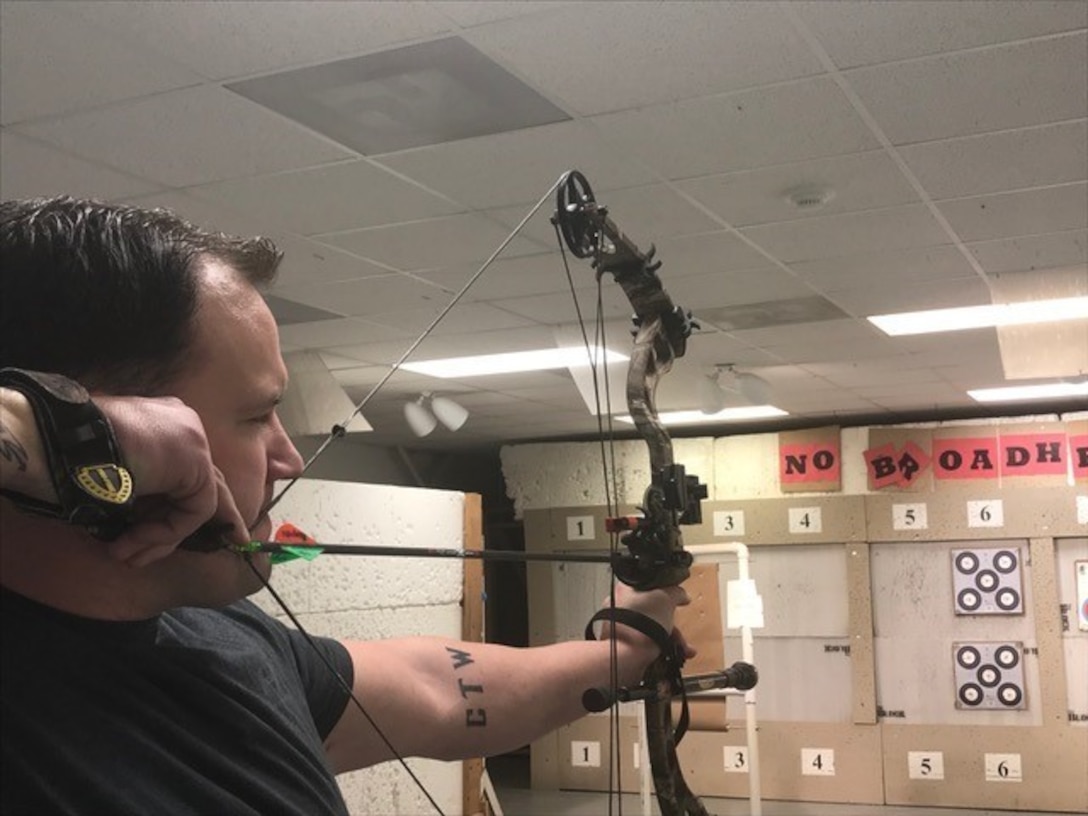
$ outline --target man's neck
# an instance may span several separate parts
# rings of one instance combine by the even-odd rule
[[[5,503],[0,509],[0,583],[5,588],[55,609],[90,618],[121,621],[146,619],[162,612],[166,607],[158,593],[129,566],[110,557],[104,545],[81,529],[62,523],[27,516]]]

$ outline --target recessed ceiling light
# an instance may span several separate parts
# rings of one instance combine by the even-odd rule
[[[1021,386],[1011,386],[969,390],[967,395],[980,402],[1000,402],[1023,401],[1041,399],[1054,399],[1081,396],[1088,397],[1088,381],[1078,383],[1063,382]]]
[[[771,405],[758,405],[727,408],[713,414],[706,414],[699,410],[678,411],[660,413],[658,419],[663,425],[676,425],[739,421],[787,416],[789,413]],[[628,415],[616,417],[617,421],[633,424],[634,420]]]
[[[628,356],[606,349],[602,351],[599,347],[573,346],[569,347],[441,359],[404,363],[401,368],[413,372],[446,379],[586,366],[603,361],[609,364],[628,360]]]
[[[887,334],[893,336],[943,332],[986,327],[992,327],[1039,323],[1088,318],[1088,296],[1079,297],[921,311],[871,316],[867,319]]]

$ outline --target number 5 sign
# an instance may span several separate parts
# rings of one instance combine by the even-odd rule
[[[910,779],[929,780],[944,780],[943,752],[937,751],[909,751],[908,756],[908,771]]]

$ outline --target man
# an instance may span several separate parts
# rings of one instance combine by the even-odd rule
[[[242,555],[231,546],[269,537],[270,521],[263,512],[277,480],[296,476],[303,465],[274,410],[288,384],[275,324],[256,287],[272,281],[280,255],[269,242],[206,233],[165,212],[59,199],[0,203],[0,477],[0,576],[3,610],[2,666],[3,806],[4,814],[341,814],[346,812],[333,775],[387,760],[394,754],[330,670],[341,674],[399,754],[451,759],[492,754],[511,749],[582,715],[581,691],[610,682],[608,642],[574,642],[525,650],[420,637],[367,643],[316,638],[312,644],[244,601],[272,571],[266,554]],[[634,683],[658,651],[651,639],[625,626],[616,626],[619,682]],[[681,589],[620,593],[621,603],[671,630],[674,607],[688,600]],[[487,712],[485,724],[467,723],[459,681],[483,687],[475,705]],[[211,520],[222,531],[209,552],[205,535],[195,550],[185,539]]]

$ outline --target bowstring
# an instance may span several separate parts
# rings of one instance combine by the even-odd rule
[[[354,407],[342,423],[335,425],[303,467],[263,508],[260,515],[266,515],[303,476],[336,439],[345,435],[348,425],[366,406],[374,396],[423,342],[491,265],[506,247],[566,179],[568,174],[564,173],[528,212],[456,294],[381,378]],[[440,816],[445,816],[444,812],[358,698],[351,687],[331,663],[283,599],[252,563],[249,553],[243,555],[248,565],[310,646],[375,732]],[[568,279],[572,280],[568,267]]]
[[[594,341],[597,355],[590,343],[561,234],[557,223],[553,223],[570,293],[578,320],[578,325],[587,354],[592,382],[607,513],[611,517],[618,517],[618,497],[619,485],[616,467],[615,444],[603,303],[603,274],[597,274],[596,302],[594,322]],[[622,758],[619,753],[621,739],[618,705],[610,706],[609,727],[611,745],[609,769],[608,814],[612,816],[614,802],[617,803],[617,816],[622,816]],[[609,687],[614,693],[618,687],[618,652],[614,626],[609,629]],[[610,565],[609,607],[614,616],[616,606],[616,579]],[[619,532],[610,532],[609,537],[609,550],[612,565],[619,551]],[[598,240],[596,265],[599,269],[602,248]],[[602,420],[601,402],[602,378],[605,407]],[[598,376],[598,366],[603,370],[603,377]]]
[[[408,347],[397,360],[353,408],[350,414],[340,423],[334,426],[316,450],[304,464],[299,473],[288,481],[286,485],[263,507],[262,514],[267,514],[306,473],[314,463],[336,439],[345,435],[349,425],[362,411],[385,384],[402,366],[415,351],[430,335],[437,326],[456,305],[536,213],[566,179],[567,174],[563,174],[529,211],[425,329]]]

